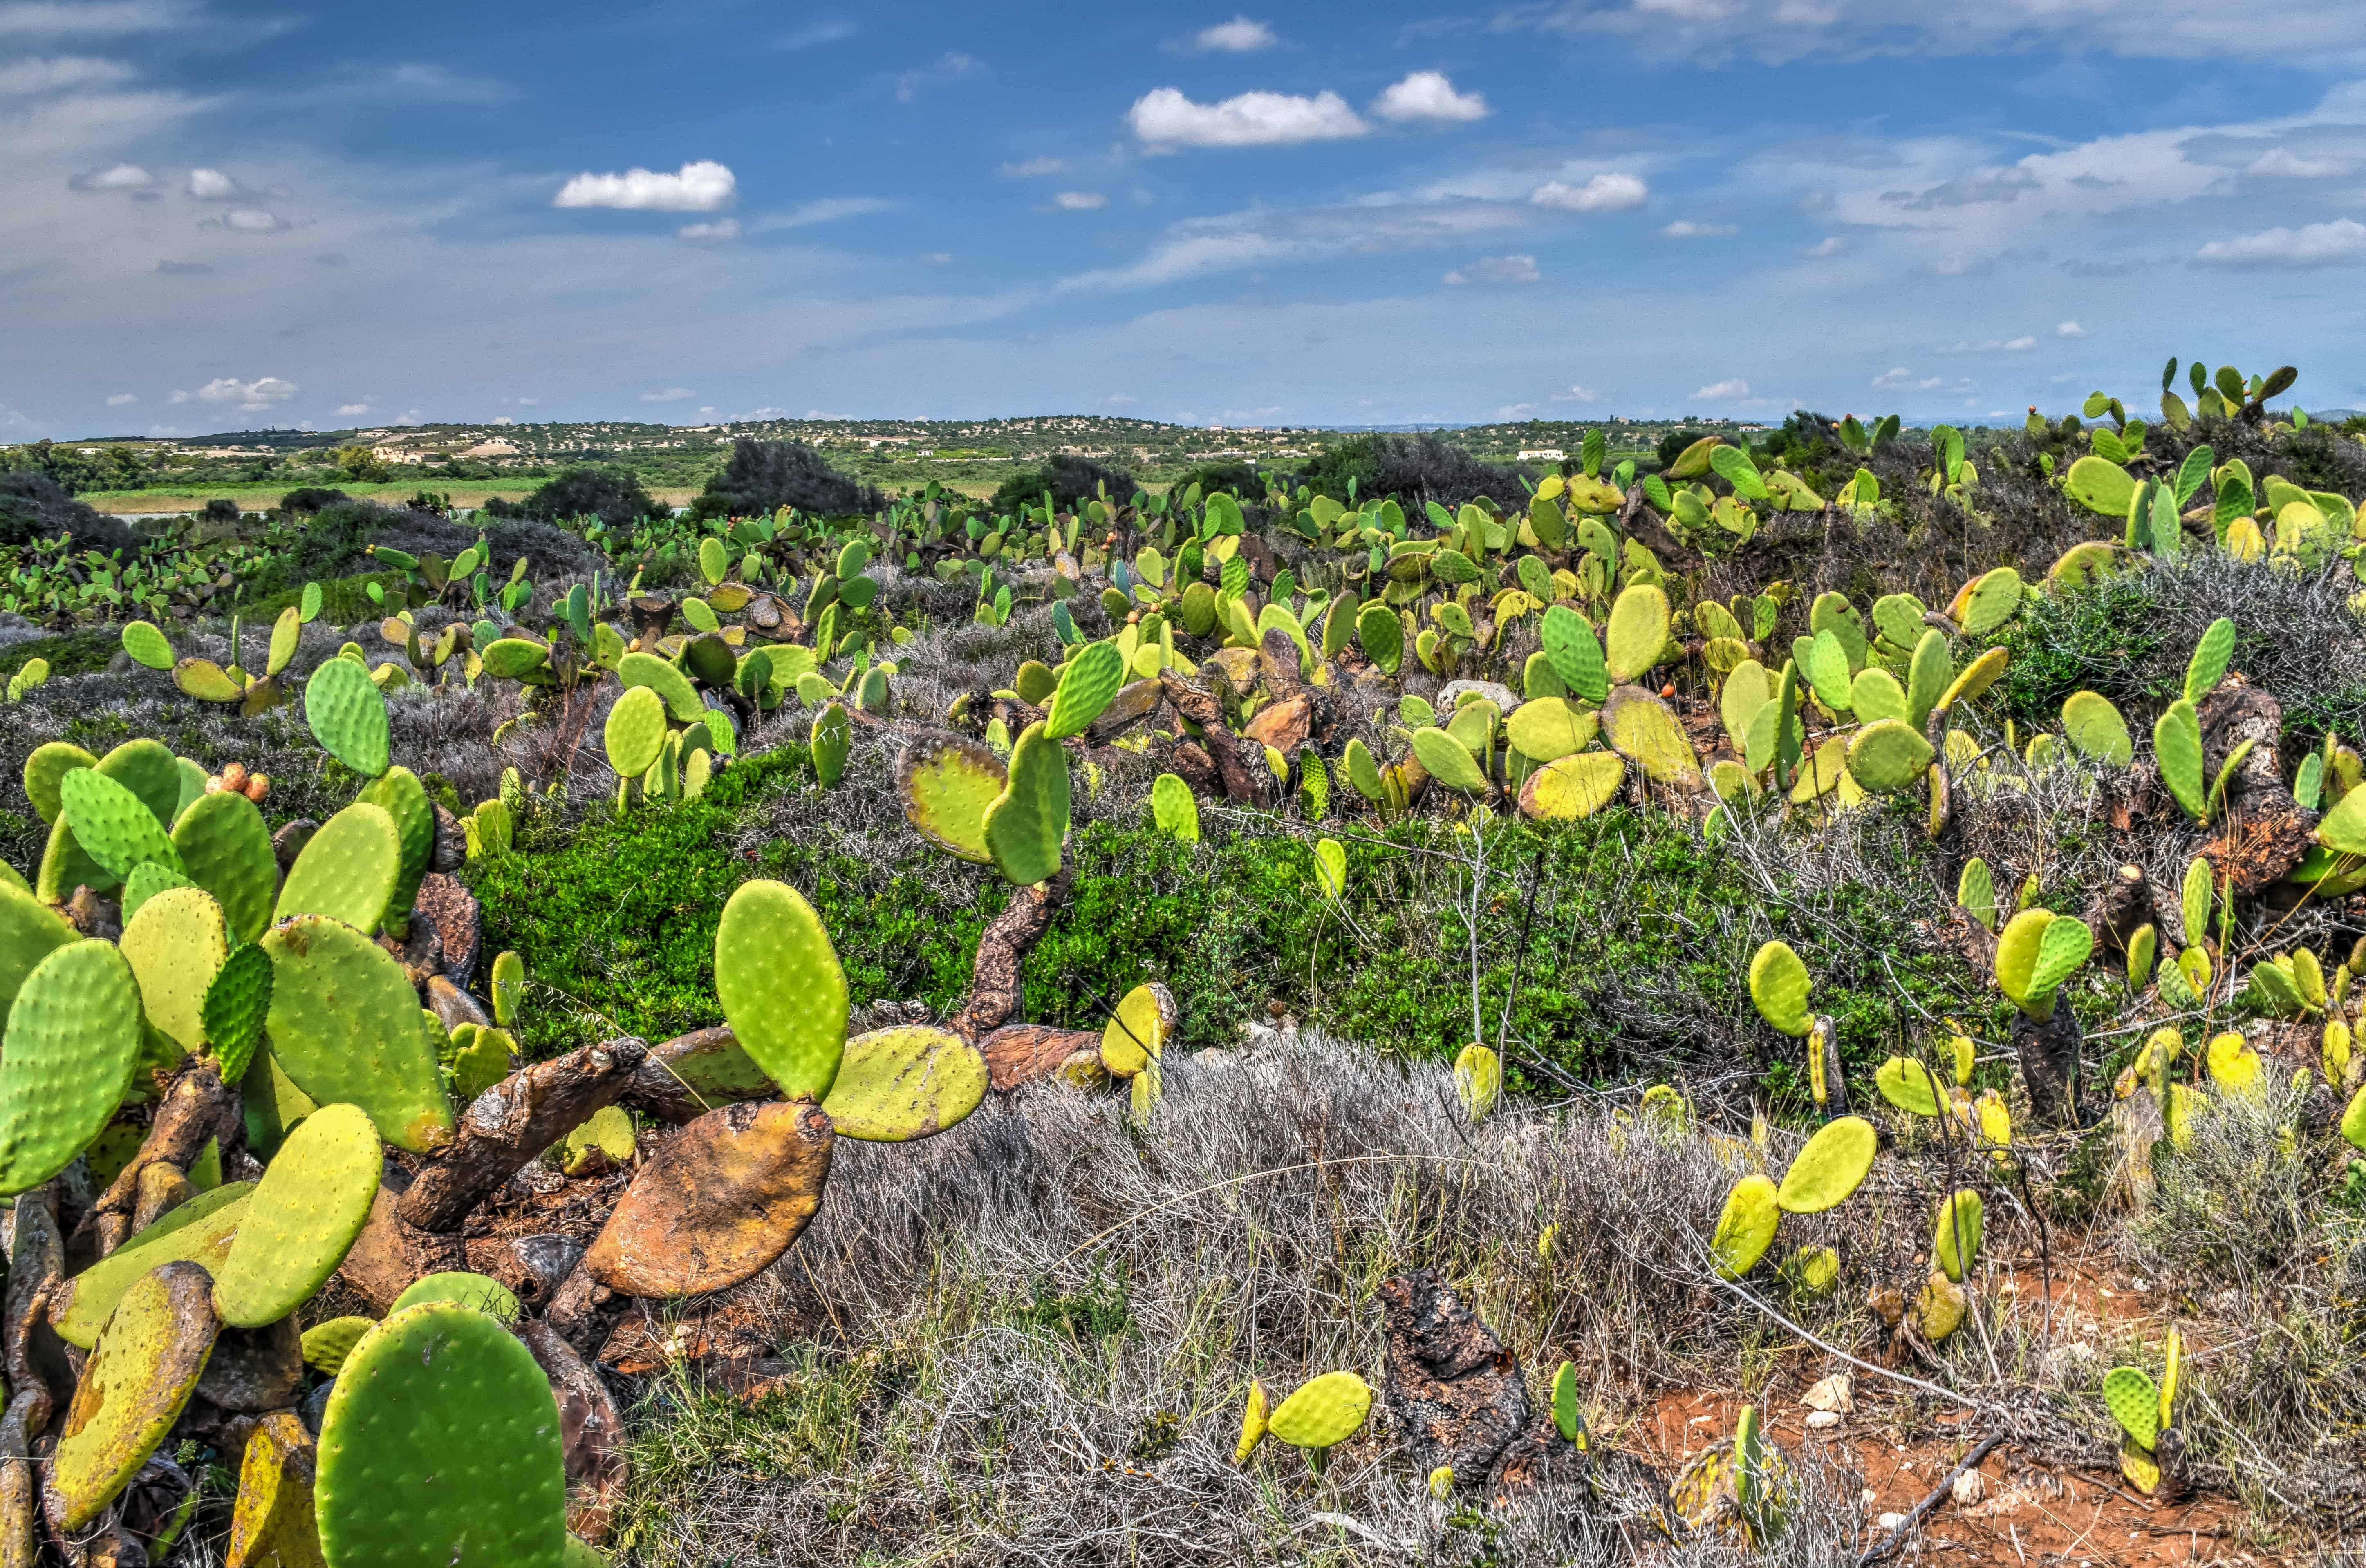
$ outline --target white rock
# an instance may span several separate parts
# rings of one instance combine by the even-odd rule
[[[1458,679],[1448,683],[1441,689],[1434,704],[1441,723],[1451,718],[1466,694],[1478,696],[1494,703],[1502,713],[1507,714],[1519,705],[1521,700],[1506,687],[1499,683],[1474,679]]]
[[[1834,1410],[1817,1410],[1809,1413],[1804,1419],[1804,1427],[1810,1431],[1829,1430],[1841,1425],[1842,1418],[1841,1414]]]
[[[1809,1409],[1818,1412],[1850,1413],[1853,1409],[1852,1386],[1849,1375],[1842,1373],[1833,1373],[1814,1383],[1802,1397],[1802,1404]]]
[[[1885,1531],[1894,1531],[1905,1524],[1907,1518],[1906,1514],[1896,1512],[1887,1512],[1879,1515],[1876,1521],[1876,1528]]]
[[[1968,1507],[1982,1501],[1986,1495],[1986,1484],[1983,1476],[1977,1470],[1971,1470],[1957,1477],[1952,1485],[1951,1495],[1955,1505],[1960,1507]]]

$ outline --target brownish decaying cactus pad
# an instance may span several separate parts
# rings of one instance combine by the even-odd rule
[[[830,1162],[833,1134],[828,1115],[808,1101],[727,1104],[690,1123],[640,1170],[585,1257],[585,1266],[602,1284],[625,1294],[654,1297],[694,1294],[736,1285],[774,1261],[796,1238],[819,1205]]]

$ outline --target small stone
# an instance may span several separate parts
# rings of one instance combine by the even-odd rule
[[[1802,1404],[1812,1411],[1820,1412],[1847,1413],[1853,1410],[1852,1385],[1850,1377],[1844,1373],[1833,1373],[1820,1380],[1811,1386],[1802,1397]]]
[[[1817,1410],[1809,1413],[1804,1419],[1804,1428],[1810,1431],[1824,1431],[1839,1427],[1842,1419],[1842,1414],[1833,1410]]]
[[[1977,1470],[1967,1471],[1955,1479],[1951,1489],[1952,1501],[1959,1507],[1969,1507],[1982,1501],[1986,1495],[1986,1481]]]
[[[1896,1512],[1885,1512],[1878,1517],[1876,1522],[1877,1528],[1885,1531],[1894,1531],[1906,1524],[1907,1515]]]

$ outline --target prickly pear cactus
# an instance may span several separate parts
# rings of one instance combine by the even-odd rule
[[[1321,1374],[1301,1385],[1273,1410],[1268,1424],[1271,1435],[1280,1441],[1309,1450],[1328,1449],[1355,1435],[1368,1419],[1375,1391],[1354,1372],[1339,1371]]]
[[[244,794],[227,790],[199,796],[174,825],[173,839],[188,879],[209,892],[221,906],[232,932],[242,941],[258,941],[271,923],[280,876],[269,829],[260,811]]]
[[[1177,775],[1163,772],[1154,781],[1151,795],[1152,822],[1162,834],[1184,843],[1199,843],[1201,838],[1201,826],[1197,800],[1187,782]]]
[[[94,1521],[138,1472],[175,1424],[204,1371],[220,1326],[208,1301],[209,1280],[203,1267],[186,1260],[163,1264],[127,1290],[102,1334],[74,1393],[51,1465],[51,1483],[62,1505],[58,1522],[67,1530],[78,1530]]]
[[[0,1016],[14,1001],[26,978],[49,954],[78,939],[74,928],[28,892],[11,885],[0,886]]]
[[[1709,1245],[1720,1277],[1737,1280],[1756,1266],[1773,1242],[1781,1214],[1776,1182],[1763,1174],[1754,1172],[1741,1179],[1730,1191]]]
[[[681,670],[667,660],[643,651],[625,654],[617,665],[618,677],[626,689],[649,689],[657,694],[672,721],[685,724],[700,722],[704,714],[704,706],[695,689]]]
[[[92,1347],[127,1291],[164,1263],[193,1259],[210,1273],[220,1268],[244,1212],[244,1201],[257,1184],[248,1181],[220,1185],[167,1212],[109,1254],[59,1287],[51,1301],[48,1316],[62,1339],[84,1350]]]
[[[249,1200],[230,1249],[215,1280],[213,1299],[224,1323],[251,1328],[277,1321],[310,1298],[334,1271],[367,1221],[383,1165],[379,1140],[367,1114],[351,1104],[329,1104],[309,1116],[287,1137]]]
[[[1500,1058],[1493,1049],[1476,1042],[1463,1047],[1453,1064],[1453,1078],[1457,1097],[1468,1119],[1473,1123],[1483,1121],[1493,1110],[1502,1093],[1503,1069]]]
[[[208,1037],[203,1017],[208,992],[229,954],[230,943],[221,906],[199,888],[178,888],[163,891],[147,900],[125,924],[118,946],[136,980],[147,1021],[187,1055],[202,1053]]]
[[[1147,983],[1132,989],[1121,1001],[1103,1030],[1098,1053],[1103,1068],[1116,1077],[1132,1077],[1146,1070],[1150,1062],[1162,1055],[1166,1037],[1173,1021],[1173,1003],[1161,986]]]
[[[1253,1379],[1245,1401],[1242,1423],[1234,1458],[1235,1465],[1245,1465],[1269,1430],[1268,1397],[1262,1383]]]
[[[1850,743],[1846,753],[1849,772],[1865,790],[1875,794],[1895,793],[1921,780],[1935,755],[1921,733],[1898,718],[1885,718],[1864,726]]]
[[[1126,676],[1124,660],[1113,642],[1096,642],[1076,649],[1064,667],[1048,706],[1044,725],[1047,737],[1054,742],[1083,734],[1115,698]]]
[[[1887,1058],[1876,1069],[1876,1090],[1893,1106],[1913,1114],[1934,1117],[1940,1114],[1941,1093],[1935,1075],[1918,1058],[1899,1056]]]
[[[1756,952],[1749,969],[1748,983],[1752,999],[1763,1017],[1778,1031],[1795,1037],[1804,1036],[1812,1024],[1808,1004],[1810,979],[1804,963],[1787,944],[1770,940]]]
[[[715,990],[726,1019],[745,1053],[791,1098],[818,1099],[828,1092],[839,1069],[850,1007],[844,976],[824,924],[802,894],[783,882],[757,879],[742,884],[727,901],[717,928],[715,951]]]
[[[226,1561],[227,1568],[317,1568],[323,1562],[315,1516],[316,1444],[294,1411],[277,1411],[262,1417],[249,1439],[242,1455]]]
[[[388,904],[387,928],[399,937],[404,932],[420,887],[432,859],[436,825],[434,811],[422,784],[411,769],[397,765],[364,789],[356,800],[385,810],[396,827],[400,849],[399,872]]]
[[[431,1301],[389,1316],[346,1356],[323,1416],[319,1450],[316,1517],[324,1557],[338,1568],[445,1568],[476,1562],[509,1568],[561,1568],[566,1548],[566,1483],[561,1433],[549,1383],[522,1342],[500,1322],[466,1305]]]
[[[984,745],[951,734],[932,734],[907,746],[898,757],[896,787],[908,820],[922,834],[961,858],[982,864],[992,861],[984,836],[985,811],[1007,786],[1008,773],[1002,763]]]
[[[374,933],[387,921],[401,875],[402,849],[400,833],[391,814],[377,805],[358,801],[337,812],[310,837],[290,868],[275,911],[275,922],[306,914],[330,917],[364,933]]]
[[[340,657],[323,661],[308,680],[304,699],[305,718],[316,739],[339,762],[369,778],[383,775],[389,764],[390,734],[385,699],[360,661]]]
[[[1616,798],[1626,778],[1626,759],[1609,751],[1589,751],[1559,758],[1530,773],[1520,789],[1519,808],[1523,814],[1536,820],[1574,820],[1592,815]]]
[[[184,869],[177,851],[160,820],[132,790],[98,769],[75,769],[64,775],[60,783],[62,819],[82,849],[117,882],[137,866],[152,861],[176,872]]]
[[[1833,1208],[1852,1195],[1870,1172],[1879,1142],[1874,1126],[1861,1117],[1844,1116],[1829,1123],[1808,1140],[1785,1174],[1777,1193],[1777,1204],[1784,1212],[1805,1214],[1819,1213]]]
[[[662,697],[646,685],[626,689],[611,709],[603,727],[603,743],[609,767],[623,779],[645,775],[658,759],[667,735],[666,705]]]
[[[642,1166],[585,1256],[584,1266],[601,1284],[629,1294],[656,1297],[705,1293],[739,1283],[776,1260],[797,1238],[820,1204],[835,1140],[827,1114],[818,1106],[794,1100],[724,1105],[695,1119]]]
[[[1065,750],[1040,722],[1027,726],[1012,748],[1005,790],[987,807],[983,819],[983,838],[997,869],[1013,884],[1025,886],[1044,881],[1058,872],[1070,818],[1070,784]]]
[[[1653,781],[1689,789],[1698,782],[1698,756],[1691,742],[1672,711],[1660,700],[1636,687],[1621,687],[1615,691],[1604,711],[1605,735],[1610,748],[1638,765]]]
[[[839,1135],[865,1141],[903,1142],[929,1137],[953,1126],[975,1110],[989,1085],[986,1062],[975,1047],[951,1031],[920,1025],[874,1030],[847,1041],[837,1078],[822,1105]]]
[[[332,1378],[341,1368],[345,1358],[364,1336],[376,1327],[376,1320],[362,1316],[348,1316],[329,1320],[305,1331],[301,1339],[301,1352],[307,1364]]]
[[[199,1017],[202,1036],[217,1060],[220,1077],[227,1083],[241,1082],[262,1038],[270,1006],[275,972],[269,957],[260,946],[250,943],[231,951],[206,989]]]
[[[1572,694],[1597,706],[1606,700],[1611,683],[1603,652],[1591,625],[1576,611],[1564,605],[1555,604],[1546,610],[1539,630],[1542,650],[1555,675]]]
[[[407,1308],[431,1302],[445,1302],[466,1306],[507,1324],[515,1324],[522,1315],[518,1299],[506,1286],[486,1275],[468,1271],[446,1271],[424,1275],[406,1288],[388,1309],[389,1319]]]
[[[300,914],[274,928],[261,943],[275,970],[267,1024],[272,1057],[298,1088],[317,1103],[355,1104],[366,1112],[386,1141],[414,1152],[427,1153],[451,1140],[455,1119],[422,1025],[416,993],[398,960],[360,931],[322,915]]]
[[[1612,607],[1606,628],[1606,661],[1608,678],[1613,685],[1635,681],[1661,661],[1668,642],[1670,607],[1663,589],[1653,584],[1637,582],[1621,591]]]
[[[1977,1253],[1981,1235],[1982,1202],[1978,1193],[1966,1189],[1958,1191],[1941,1203],[1934,1232],[1932,1253],[1935,1262],[1951,1282],[1962,1283]]]
[[[64,741],[51,741],[36,747],[28,756],[22,771],[22,781],[28,800],[45,824],[54,824],[62,813],[61,782],[66,773],[78,768],[96,768],[98,759],[84,748]]]
[[[8,1013],[4,1045],[0,1045],[0,1193],[21,1193],[48,1181],[73,1160],[108,1122],[129,1088],[143,1041],[140,993],[132,970],[114,944],[91,939],[52,950],[25,979]]]

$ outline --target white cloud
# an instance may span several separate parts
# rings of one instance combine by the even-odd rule
[[[1093,192],[1063,191],[1053,196],[1053,204],[1057,209],[1072,211],[1092,210],[1104,207],[1109,200],[1105,194]]]
[[[395,64],[364,82],[367,87],[390,95],[453,103],[494,103],[509,97],[511,89],[494,79],[470,75],[438,64],[411,62]]]
[[[687,225],[676,230],[678,238],[693,243],[725,243],[740,238],[741,230],[738,221],[731,217],[719,219],[697,222]]]
[[[1592,404],[1601,400],[1602,395],[1599,391],[1581,385],[1572,384],[1565,394],[1555,394],[1553,401],[1572,401],[1583,404]]]
[[[1676,220],[1663,227],[1660,231],[1663,237],[1677,239],[1728,237],[1739,232],[1737,226],[1706,223],[1691,220]]]
[[[275,376],[265,376],[251,382],[242,382],[231,377],[218,378],[193,391],[174,391],[167,402],[177,404],[192,401],[216,405],[231,405],[245,412],[263,411],[285,403],[301,390],[295,383]]]
[[[667,403],[685,400],[695,396],[693,389],[678,386],[673,386],[657,390],[646,391],[640,395],[640,400],[646,403]]]
[[[1362,136],[1369,128],[1336,93],[1326,90],[1312,97],[1253,90],[1209,106],[1194,102],[1175,87],[1161,87],[1143,95],[1129,111],[1129,123],[1139,140],[1156,148],[1185,146],[1219,148],[1291,144]]]
[[[1944,378],[1939,376],[1917,377],[1905,367],[1899,366],[1874,378],[1870,384],[1873,388],[1889,390],[1933,390],[1944,385]]]
[[[896,76],[895,95],[897,102],[908,104],[916,100],[924,87],[939,83],[958,80],[979,73],[985,68],[976,59],[964,53],[950,51],[942,55],[931,67],[906,72]]]
[[[772,40],[773,48],[794,50],[822,46],[855,36],[859,29],[852,24],[840,19],[820,19],[779,34]]]
[[[2248,236],[2206,243],[2192,257],[2195,265],[2229,268],[2303,270],[2327,266],[2366,263],[2366,225],[2348,218],[2294,228],[2280,226]]]
[[[191,169],[186,185],[186,194],[194,199],[204,201],[220,201],[233,199],[240,194],[241,188],[235,180],[217,170],[201,167]]]
[[[130,67],[115,62],[84,57],[62,57],[51,59],[24,59],[0,64],[0,96],[25,95],[118,84],[131,79],[135,73]]]
[[[1442,122],[1469,122],[1486,118],[1491,111],[1483,95],[1474,92],[1459,95],[1445,73],[1434,71],[1421,71],[1411,73],[1385,89],[1371,104],[1370,112],[1382,118],[1397,122],[1430,121]]]
[[[335,415],[341,417],[366,417],[371,413],[372,406],[366,402],[355,402],[338,406],[334,410]]]
[[[2001,345],[2006,352],[2022,352],[2034,349],[2037,340],[2034,335],[2023,335],[2007,341]]]
[[[2065,339],[2078,339],[2090,335],[2077,320],[2065,320],[2057,325],[2054,335]]]
[[[2278,147],[2265,153],[2246,166],[2245,173],[2254,176],[2310,179],[2339,176],[2349,173],[2350,163],[2345,160],[2310,158],[2295,153],[2287,148]]]
[[[1448,286],[1487,285],[1523,285],[1541,282],[1542,275],[1532,254],[1482,257],[1467,268],[1448,272],[1441,281]]]
[[[1208,51],[1244,53],[1257,51],[1274,46],[1279,39],[1268,25],[1240,15],[1231,20],[1204,28],[1195,36],[1193,42],[1197,49]]]
[[[771,232],[796,229],[849,218],[903,210],[907,204],[900,201],[879,197],[860,196],[819,199],[803,204],[785,213],[770,215],[756,220],[752,227],[756,232]]]
[[[1065,173],[1070,165],[1067,159],[1046,155],[1020,162],[1002,164],[999,171],[1004,176],[1018,177],[1038,177]]]
[[[1751,389],[1747,381],[1740,378],[1729,378],[1699,387],[1693,396],[1696,398],[1717,400],[1731,400],[1748,397]]]
[[[1799,253],[1803,256],[1812,259],[1822,259],[1840,254],[1846,250],[1846,242],[1840,236],[1829,236],[1815,244],[1802,249]]]
[[[142,167],[127,162],[118,162],[104,169],[73,175],[68,182],[71,190],[88,193],[121,193],[141,199],[151,198],[161,193],[164,182]]]
[[[290,221],[269,211],[256,208],[233,208],[218,218],[206,219],[199,224],[200,228],[221,229],[235,232],[254,233],[279,231],[295,227]]]
[[[137,403],[139,399],[136,394],[119,393],[108,396],[106,399],[106,407],[116,408]]]
[[[0,4],[0,37],[120,37],[175,28],[196,19],[196,6],[186,0],[30,0],[17,4]]]
[[[567,182],[554,198],[552,206],[564,208],[601,207],[628,210],[704,212],[726,210],[737,201],[736,179],[730,168],[712,160],[686,162],[678,173],[665,174],[636,166],[624,174],[580,174]]]
[[[1532,204],[1577,212],[1620,212],[1642,206],[1649,198],[1649,186],[1639,177],[1621,173],[1600,173],[1591,177],[1583,185],[1574,186],[1560,181],[1549,182],[1531,190],[1528,199]]]

